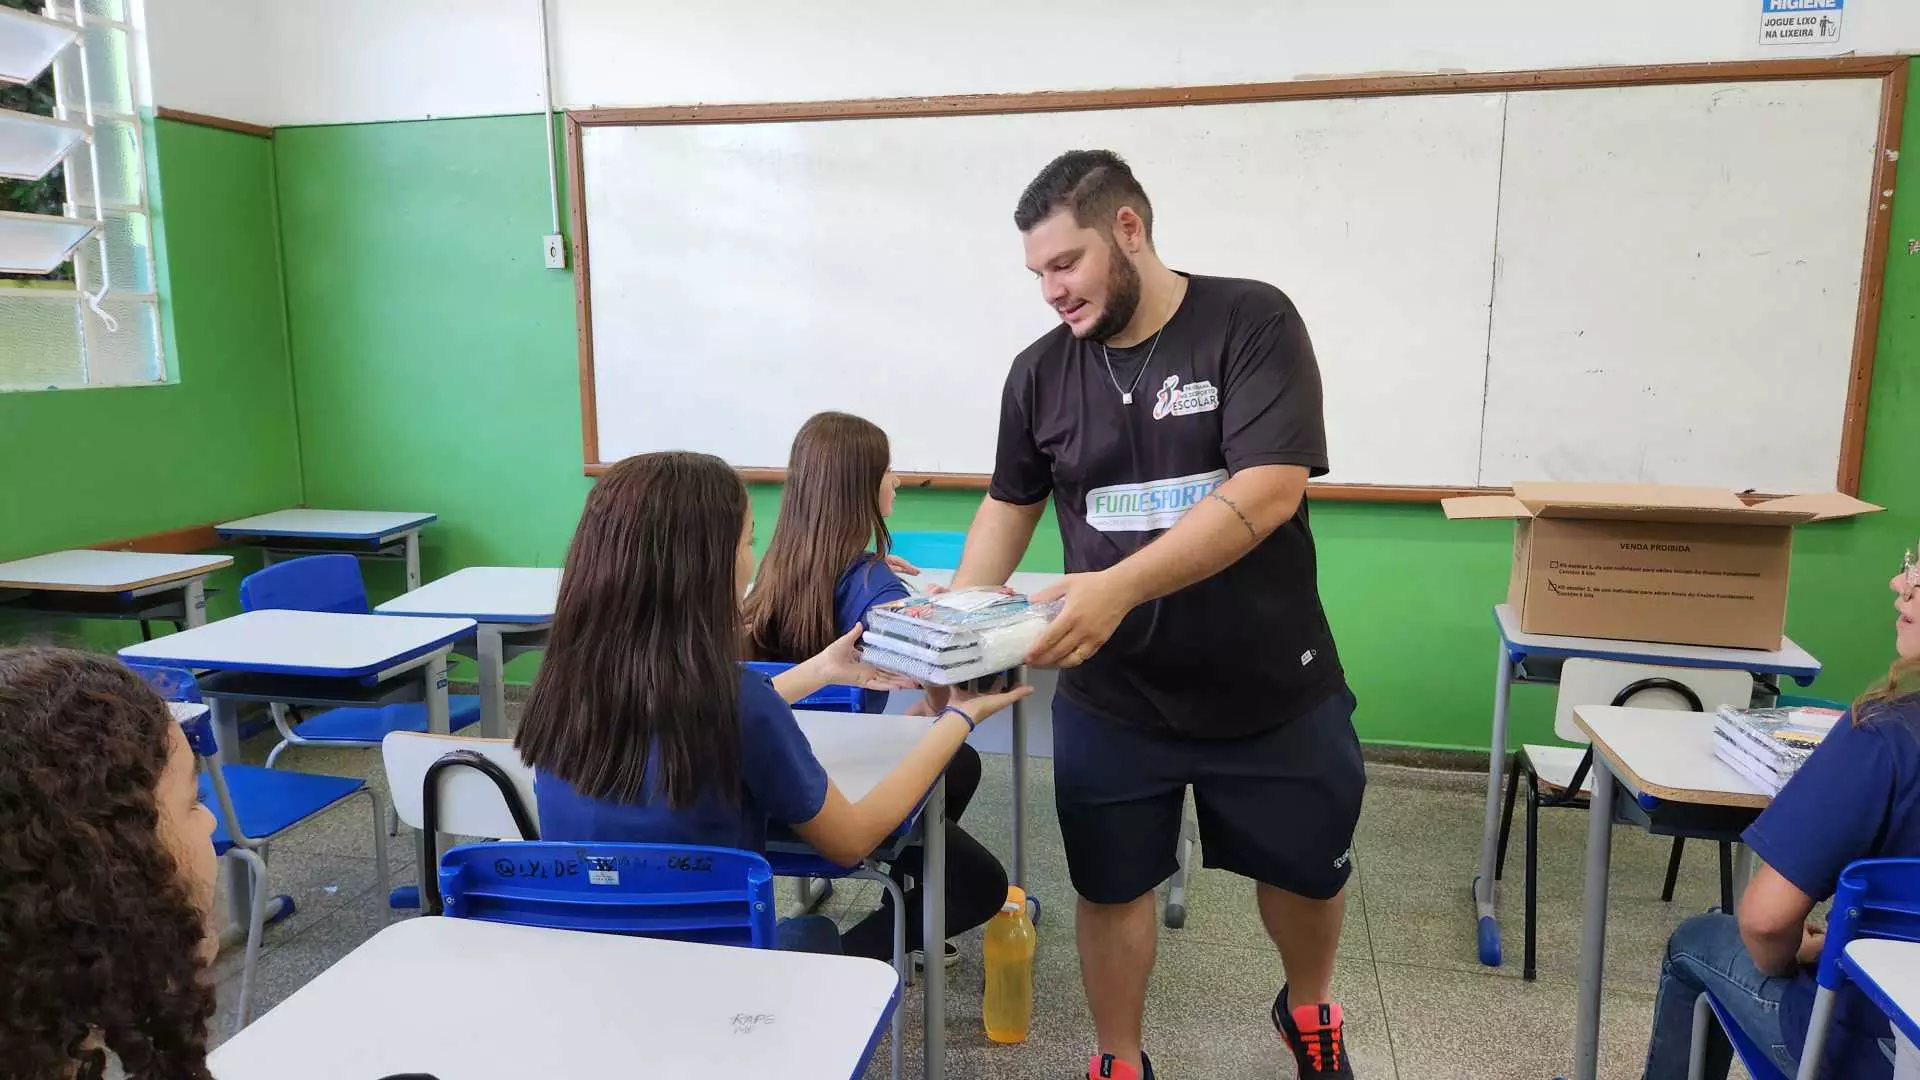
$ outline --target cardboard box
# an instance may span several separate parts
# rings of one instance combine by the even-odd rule
[[[1777,650],[1784,632],[1793,526],[1806,522],[1844,518],[1881,508],[1838,492],[1789,496],[1747,504],[1730,489],[1626,484],[1515,483],[1514,494],[1455,498],[1442,501],[1449,519],[1514,519],[1516,527],[1508,601],[1527,633]]]

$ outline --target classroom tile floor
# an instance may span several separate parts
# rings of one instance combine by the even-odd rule
[[[1475,959],[1467,890],[1476,856],[1485,777],[1374,765],[1359,830],[1335,987],[1347,1013],[1347,1033],[1358,1076],[1366,1080],[1546,1080],[1571,1069],[1585,812],[1543,811],[1538,982],[1520,980],[1521,895],[1518,821],[1502,910],[1507,966],[1486,970]],[[1161,1078],[1292,1077],[1295,1072],[1266,1019],[1282,970],[1253,909],[1251,886],[1228,874],[1203,870],[1195,876],[1185,928],[1162,931],[1147,1019],[1147,1044]],[[1031,774],[1030,879],[1042,906],[1033,1032],[1022,1046],[994,1046],[981,1034],[978,932],[962,940],[960,962],[948,972],[949,1075],[956,1078],[1072,1077],[1091,1051],[1090,1033],[1072,937],[1073,901],[1053,810],[1050,761],[1036,757]],[[255,1015],[269,1009],[377,931],[386,916],[376,896],[366,810],[357,808],[314,823],[275,846],[273,891],[296,897],[297,914],[267,931],[256,982]],[[1689,845],[1678,895],[1670,905],[1658,899],[1669,843],[1623,827],[1616,832],[1600,1076],[1617,1080],[1640,1076],[1662,948],[1679,921],[1718,902],[1712,845]],[[1011,790],[1004,756],[986,754],[986,778],[964,824],[1006,858]],[[295,749],[282,758],[285,767],[379,777],[377,752]],[[241,950],[223,952],[217,968],[221,1008],[214,1039],[229,1035]],[[823,910],[843,921],[878,904],[878,886],[842,884]],[[905,1076],[918,1076],[921,1021],[917,988],[903,995],[907,1041]],[[409,833],[390,844],[396,882],[413,881],[414,863]],[[887,1076],[888,1049],[883,1038],[868,1077]],[[263,737],[249,747],[249,760],[261,759],[271,743]],[[485,1019],[484,993],[473,994],[475,1024]]]

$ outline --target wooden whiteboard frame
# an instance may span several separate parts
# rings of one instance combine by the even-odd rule
[[[1841,57],[1458,74],[1319,79],[1284,82],[1094,91],[570,110],[566,113],[565,134],[575,286],[585,474],[597,475],[607,468],[599,459],[591,312],[589,240],[582,147],[586,127],[811,121],[1107,110],[1318,99],[1837,78],[1879,78],[1881,85],[1873,178],[1836,489],[1858,495],[1890,229],[1891,205],[1905,104],[1909,59],[1904,56],[1848,56]],[[1314,483],[1309,491],[1317,499],[1415,503],[1504,489]],[[989,478],[983,474],[907,473],[900,478],[909,487],[985,490]],[[782,482],[785,469],[752,468],[740,470],[749,482]]]

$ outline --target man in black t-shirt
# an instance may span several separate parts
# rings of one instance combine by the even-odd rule
[[[956,586],[1004,583],[1028,545],[1049,497],[1055,502],[1069,576],[1039,598],[1065,597],[1065,609],[1028,657],[1030,664],[1065,667],[1053,707],[1057,801],[1072,881],[1079,896],[1077,931],[1083,979],[1099,1042],[1088,1075],[1123,1080],[1153,1075],[1140,1046],[1145,994],[1154,956],[1156,886],[1174,872],[1186,789],[1193,787],[1206,863],[1256,880],[1259,912],[1288,974],[1271,1014],[1306,1076],[1352,1076],[1331,980],[1364,775],[1351,717],[1354,706],[1319,599],[1306,482],[1328,471],[1319,376],[1307,329],[1287,296],[1262,282],[1175,273],[1153,249],[1151,204],[1125,163],[1109,151],[1072,151],[1051,162],[1024,192],[1015,214],[1030,269],[1063,323],[1017,356],[1005,384],[993,481],[971,528]]]

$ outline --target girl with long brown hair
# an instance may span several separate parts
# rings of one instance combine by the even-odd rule
[[[568,554],[547,650],[515,742],[535,773],[542,837],[553,840],[695,843],[764,851],[769,821],[787,826],[826,857],[849,867],[870,854],[912,811],[976,723],[1026,694],[1025,688],[942,710],[909,756],[858,802],[850,802],[824,774],[788,705],[830,683],[887,687],[892,680],[858,660],[855,629],[771,681],[746,669],[741,598],[753,577],[753,515],[743,483],[725,461],[703,454],[668,452],[633,456],[612,466],[592,488]],[[782,947],[839,952],[833,924],[811,916],[782,923]]]
[[[1861,696],[1742,836],[1760,862],[1734,914],[1714,913],[1691,918],[1673,933],[1663,962],[1645,1073],[1648,1080],[1687,1077],[1695,1000],[1710,990],[1751,1040],[1766,1050],[1783,1074],[1794,1075],[1805,1044],[1816,987],[1813,972],[1825,942],[1824,931],[1808,921],[1818,903],[1833,896],[1841,872],[1852,862],[1867,858],[1920,857],[1920,689],[1914,685],[1920,662],[1920,571],[1912,553],[1892,581],[1896,659],[1886,679]],[[1878,1046],[1890,1033],[1884,1014],[1850,983],[1838,993],[1820,1075],[1865,1080],[1892,1077],[1893,1068]],[[1729,1068],[1731,1049],[1715,1025],[1704,1076],[1725,1078]]]
[[[745,609],[749,642],[756,659],[792,662],[811,655],[856,627],[873,606],[910,595],[888,564],[890,537],[887,524],[899,483],[891,468],[889,438],[875,423],[846,413],[824,412],[811,417],[799,430],[792,445],[779,517]],[[979,753],[963,743],[946,770],[947,907],[949,932],[955,937],[990,919],[1004,904],[1008,879],[1004,868],[995,856],[958,824],[979,785],[982,771]],[[890,894],[880,908],[842,935],[846,953],[891,959],[893,914]],[[909,950],[921,950],[920,889],[905,888]],[[920,852],[914,848],[889,870],[897,881],[920,880]],[[946,692],[933,687],[913,712],[929,715],[947,704]],[[889,695],[869,690],[864,694],[866,712],[883,712]],[[950,942],[943,947],[948,960],[958,956]]]
[[[194,756],[164,702],[137,676],[108,656],[54,648],[0,648],[0,988],[0,1076],[90,1080],[107,1075],[110,1055],[133,1080],[192,1080],[207,1077],[207,1024],[215,999],[205,971],[218,942],[207,934],[216,876],[212,816],[198,800]]]

